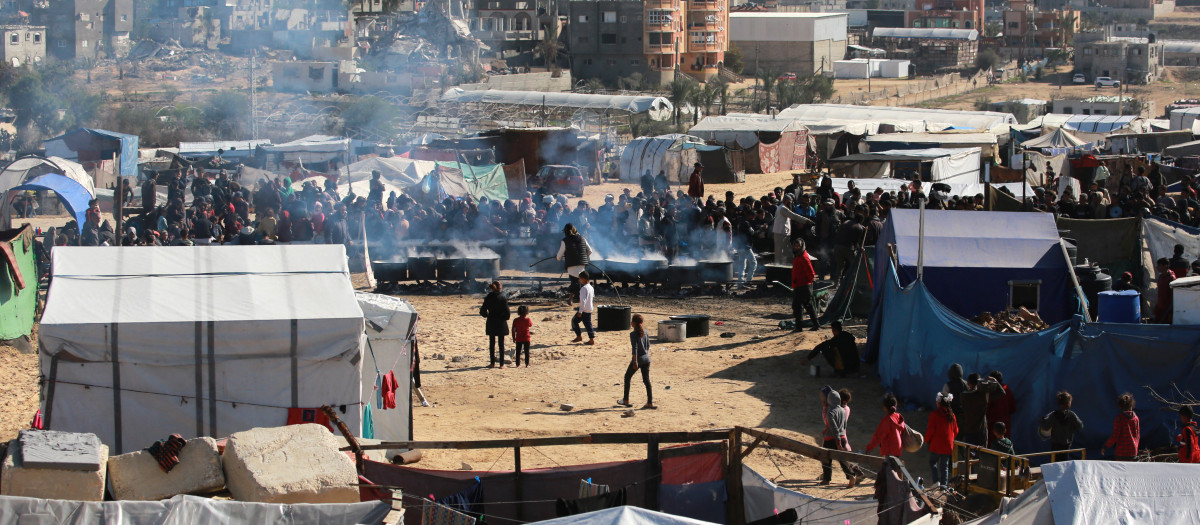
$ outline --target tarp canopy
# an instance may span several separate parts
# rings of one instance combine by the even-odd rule
[[[210,157],[217,155],[219,150],[224,158],[242,158],[252,156],[257,148],[261,146],[270,146],[272,142],[268,139],[250,139],[246,140],[211,141],[203,142],[180,142],[178,149],[178,155],[185,158]]]
[[[286,504],[245,502],[186,495],[179,495],[170,499],[158,501],[115,501],[93,502],[5,496],[0,496],[0,525],[32,523],[47,525],[92,525],[102,523],[120,523],[124,525],[176,525],[226,523],[252,523],[260,525],[288,525],[309,524],[332,525],[382,525],[392,509],[389,503],[378,501],[335,504]]]
[[[1024,125],[1014,125],[1013,128],[1026,130],[1040,128],[1045,132],[1055,128],[1064,127],[1073,132],[1107,134],[1128,127],[1134,127],[1137,122],[1142,121],[1141,117],[1134,115],[1119,116],[1115,115],[1095,115],[1055,114],[1051,113],[1034,118]]]
[[[1061,127],[1059,127],[1050,132],[1033,139],[1026,141],[1021,144],[1022,147],[1033,149],[1054,149],[1073,148],[1086,145],[1087,142],[1074,136]]]
[[[710,525],[710,522],[664,513],[627,505],[537,522],[533,522],[542,525]]]
[[[84,186],[77,181],[61,174],[49,173],[38,177],[12,189],[15,190],[49,190],[55,192],[71,216],[75,218],[80,228],[84,225],[89,202],[93,197]]]
[[[533,106],[562,107],[622,111],[633,113],[648,113],[653,120],[664,120],[670,117],[674,109],[670,101],[666,97],[564,93],[531,91],[484,90],[469,91],[458,88],[453,88],[446,91],[441,98],[441,102],[497,104]]]
[[[631,140],[622,151],[619,166],[620,179],[624,182],[639,182],[642,175],[647,171],[653,176],[664,170],[669,181],[685,181],[697,157],[694,149],[684,149],[683,144],[704,144],[703,138],[682,134],[669,134],[655,137],[642,137]]]
[[[1151,462],[1068,461],[1042,465],[1042,479],[1016,498],[1003,500],[999,509],[988,515],[966,523],[970,525],[1061,525],[1091,523],[1152,523],[1164,525],[1182,525],[1200,522],[1200,509],[1194,503],[1200,483],[1200,470],[1192,465]]]
[[[924,247],[919,247],[920,211],[912,209],[892,209],[880,235],[878,245],[894,244],[900,267],[899,272],[901,283],[906,285],[916,279],[918,262],[923,248],[924,280],[931,294],[949,309],[965,317],[1007,309],[1010,303],[1010,281],[1040,281],[1038,313],[1045,320],[1052,323],[1067,319],[1074,314],[1075,301],[1069,275],[1070,268],[1062,250],[1056,224],[1052,215],[1037,213],[991,212],[947,210],[925,210]],[[888,259],[886,251],[877,252],[875,283],[885,278]]]
[[[281,144],[261,146],[264,152],[275,155],[284,162],[298,162],[303,164],[318,163],[341,158],[350,152],[350,138],[322,135],[313,135]]]
[[[1162,154],[1165,156],[1177,157],[1194,156],[1200,155],[1200,140],[1173,145],[1163,149]]]
[[[470,196],[476,199],[486,197],[491,200],[505,200],[509,198],[508,186],[503,164],[478,166],[453,162],[436,162],[437,169],[424,177],[417,184],[406,189],[410,195],[422,197],[425,202],[440,201],[448,197],[461,198]]]
[[[764,115],[741,115],[737,116],[708,116],[704,118],[695,126],[690,129],[688,133],[733,149],[749,149],[760,143],[760,133],[772,133],[779,134],[790,132],[806,130],[804,125],[793,119],[779,118],[774,118]]]
[[[218,437],[255,427],[284,425],[289,407],[347,406],[341,417],[351,429],[359,429],[363,396],[360,392],[363,315],[351,287],[344,248],[336,245],[129,247],[57,247],[52,256],[53,278],[39,332],[41,374],[48,380],[41,410],[48,429],[95,433],[117,454],[143,448],[169,434]]]
[[[0,195],[5,195],[5,198],[0,198],[0,228],[6,229],[12,227],[12,206],[11,199],[7,198],[7,192],[25,183],[47,174],[60,174],[79,184],[86,192],[90,199],[95,198],[95,191],[93,179],[80,164],[60,157],[52,157],[26,156],[11,162],[0,171]],[[85,221],[77,218],[77,225],[81,232]],[[75,211],[86,211],[87,203],[85,199],[83,207]]]
[[[932,109],[910,107],[862,106],[847,104],[797,104],[783,110],[778,114],[779,118],[799,119],[807,125],[811,122],[828,119],[847,121],[876,122],[880,123],[921,121],[927,123],[927,129],[934,130],[941,130],[949,128],[985,130],[1000,133],[1007,133],[1009,125],[1017,124],[1016,118],[1010,113],[983,111]],[[925,131],[926,129],[913,129],[897,131]]]
[[[845,165],[868,163],[865,170],[852,175],[865,178],[884,178],[893,177],[891,164],[897,162],[932,162],[929,171],[931,182],[940,182],[950,184],[979,184],[982,155],[980,148],[963,148],[959,149],[937,148],[929,149],[895,150],[855,154],[829,159],[830,170],[845,174],[847,170]]]
[[[372,171],[377,170],[381,171],[381,178],[385,188],[385,197],[388,191],[394,191],[399,195],[406,188],[418,183],[423,177],[436,170],[437,164],[432,161],[425,161],[396,157],[370,157],[348,165],[345,169],[349,174],[347,179],[339,179],[338,191],[340,195],[346,195],[352,189],[356,195],[368,195]]]
[[[139,136],[92,128],[81,128],[44,141],[47,156],[56,156],[83,162],[110,160],[114,156],[118,157],[119,174],[124,177],[138,176]]]
[[[743,465],[741,475],[744,495],[745,523],[769,518],[790,509],[795,509],[798,515],[803,517],[802,523],[825,524],[838,524],[846,522],[869,525],[878,523],[878,510],[879,502],[873,499],[823,499],[779,486],[747,466]]]
[[[974,41],[979,39],[979,31],[972,29],[938,28],[917,28],[895,27],[875,27],[872,33],[873,38],[929,39],[946,40],[965,40]]]
[[[983,156],[993,156],[998,138],[992,133],[934,132],[927,133],[885,133],[865,137],[864,140],[872,151],[902,150],[936,148],[956,148],[979,147]]]

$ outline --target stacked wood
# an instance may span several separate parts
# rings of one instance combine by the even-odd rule
[[[975,323],[997,332],[1004,333],[1026,333],[1040,331],[1049,326],[1035,313],[1024,307],[1016,308],[995,313],[983,312],[970,320]]]

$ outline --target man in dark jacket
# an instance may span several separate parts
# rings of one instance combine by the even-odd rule
[[[990,398],[1004,395],[1003,387],[993,377],[981,378],[977,373],[971,373],[967,379],[967,389],[960,394],[955,396],[956,401],[961,397],[962,414],[959,420],[960,433],[959,440],[979,446],[988,446],[988,423],[986,415]]]
[[[801,365],[807,365],[819,355],[823,356],[833,369],[835,377],[843,377],[856,374],[859,370],[860,361],[855,336],[842,330],[842,322],[834,320],[830,325],[832,334],[831,338],[819,344],[811,350]]]
[[[967,388],[967,384],[963,379],[963,367],[959,364],[954,362],[948,371],[948,380],[941,392],[944,394],[953,394],[953,399],[951,403],[951,407],[956,417],[961,417],[962,412],[961,395]]]
[[[704,166],[698,162],[694,164],[694,168],[689,178],[688,193],[687,191],[688,196],[697,199],[704,197],[704,184],[702,176],[703,168]]]

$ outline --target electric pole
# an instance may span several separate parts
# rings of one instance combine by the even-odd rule
[[[258,140],[259,136],[257,118],[257,105],[256,90],[255,73],[257,49],[252,54],[250,64],[250,75],[251,111],[251,127],[252,139]]]

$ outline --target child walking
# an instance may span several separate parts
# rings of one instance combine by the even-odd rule
[[[632,351],[632,358],[624,375],[624,396],[617,404],[628,407],[633,406],[629,401],[630,384],[634,373],[640,370],[647,396],[647,403],[641,408],[646,409],[654,409],[658,408],[653,403],[652,389],[649,374],[650,360],[649,351],[650,345],[648,336],[643,328],[644,318],[639,314],[634,314],[631,319],[632,330],[630,336]]]
[[[527,305],[520,305],[517,310],[518,316],[512,323],[512,338],[515,347],[513,360],[515,367],[520,367],[522,351],[524,349],[525,366],[529,367],[529,360],[532,320],[528,317],[529,309]]]
[[[594,289],[590,282],[590,276],[585,270],[577,276],[581,285],[579,292],[579,305],[578,310],[572,319],[572,329],[577,337],[571,342],[579,342],[583,341],[580,322],[586,330],[589,338],[585,345],[595,345],[595,336],[592,324],[592,314],[594,310]]]

